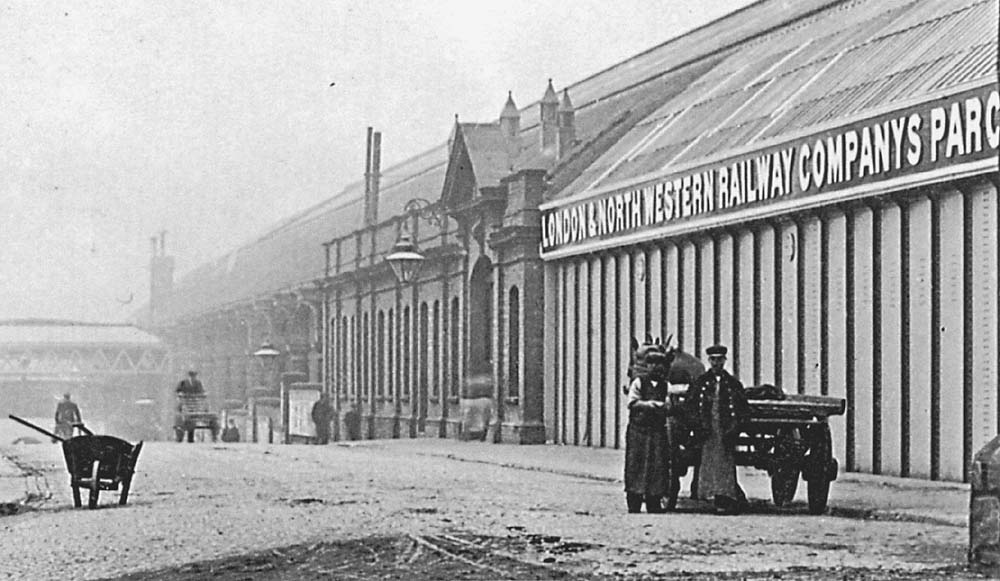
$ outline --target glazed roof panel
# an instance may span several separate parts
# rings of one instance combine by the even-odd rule
[[[642,144],[631,149],[613,148],[594,165],[614,169],[601,173],[598,180],[586,175],[552,197],[559,198],[598,188],[615,187],[684,166],[823,124],[845,120],[898,103],[937,96],[941,91],[967,82],[996,78],[997,22],[998,0],[967,0],[963,2],[858,0],[837,5],[737,48],[721,63],[650,117],[656,120],[671,119],[664,128],[653,122],[640,122],[622,142]]]

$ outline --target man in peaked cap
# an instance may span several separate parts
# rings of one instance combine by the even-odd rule
[[[748,406],[743,385],[725,370],[727,348],[722,345],[713,345],[705,350],[711,367],[690,385],[685,399],[688,415],[693,421],[697,438],[701,443],[701,461],[695,472],[692,494],[697,499],[712,501],[718,513],[735,514],[741,512],[747,504],[747,499],[737,480],[734,447],[741,426],[748,415]]]
[[[188,373],[188,377],[182,380],[177,386],[176,391],[183,394],[204,394],[204,388],[202,382],[197,377],[198,372],[194,370],[190,370]]]

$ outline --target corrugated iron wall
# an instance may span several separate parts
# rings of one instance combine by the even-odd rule
[[[835,453],[847,470],[959,481],[964,479],[972,454],[998,432],[998,333],[998,212],[996,175],[903,192],[873,200],[744,225],[731,229],[550,262],[547,305],[555,312],[545,359],[552,385],[546,419],[550,437],[558,443],[613,447],[624,446],[624,394],[630,339],[673,334],[676,346],[701,356],[706,347],[719,341],[731,346],[730,368],[746,385],[775,384],[790,392],[847,397],[848,413],[832,419]]]

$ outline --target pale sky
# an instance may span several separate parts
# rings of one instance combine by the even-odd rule
[[[149,237],[166,229],[168,253],[177,257],[178,275],[253,239],[279,220],[332,196],[363,175],[366,126],[383,131],[383,168],[445,141],[457,113],[463,121],[494,121],[511,89],[520,107],[539,99],[550,76],[558,89],[749,3],[745,0],[726,2],[631,0],[522,1],[480,2],[455,0],[267,2],[49,2],[39,0],[0,7],[0,318],[42,317],[121,322],[148,297]]]

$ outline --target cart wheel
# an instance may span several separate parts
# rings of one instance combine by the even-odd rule
[[[771,477],[771,484],[772,498],[775,505],[780,507],[793,500],[797,489],[799,478],[799,469],[792,467],[783,466],[776,469]]]
[[[825,478],[811,480],[807,482],[808,505],[809,513],[813,515],[818,515],[822,514],[826,511],[830,486],[830,481]]]
[[[81,495],[80,493],[79,486],[71,484],[72,492],[73,499],[75,508],[80,508],[82,505]]]
[[[99,470],[100,462],[96,459],[93,463],[92,468],[91,485],[89,497],[88,508],[94,509],[98,506],[99,490]]]

